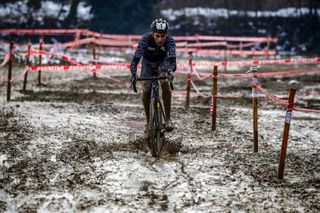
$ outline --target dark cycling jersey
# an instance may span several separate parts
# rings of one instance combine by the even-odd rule
[[[169,63],[169,68],[173,71],[177,70],[176,69],[176,51],[175,42],[173,38],[169,35],[167,37],[165,42],[162,46],[158,47],[155,42],[152,36],[152,32],[149,32],[144,35],[140,40],[138,44],[138,46],[135,52],[130,68],[131,72],[135,75],[137,71],[137,66],[141,58],[142,57],[148,61],[152,62],[153,63],[161,62],[167,59]]]

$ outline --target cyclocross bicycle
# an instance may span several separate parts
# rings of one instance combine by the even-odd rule
[[[167,75],[164,77],[142,77],[137,79],[137,81],[150,81],[152,82],[151,87],[151,94],[150,107],[149,114],[150,112],[149,119],[150,119],[148,128],[149,128],[150,137],[149,141],[149,145],[153,157],[158,157],[160,154],[164,145],[165,125],[165,115],[162,102],[160,97],[159,90],[159,80],[170,80]],[[173,85],[171,81],[169,81],[170,83],[171,90],[174,90]]]

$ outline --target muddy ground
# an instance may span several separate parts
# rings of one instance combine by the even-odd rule
[[[320,212],[320,113],[294,112],[291,125],[284,180],[277,180],[278,163],[282,137],[285,109],[266,101],[259,102],[259,153],[253,153],[252,117],[250,100],[218,100],[217,131],[211,132],[210,101],[193,95],[189,111],[184,109],[185,98],[177,94],[173,99],[172,116],[176,126],[174,131],[166,135],[166,146],[160,158],[152,158],[145,142],[142,138],[145,120],[141,103],[141,91],[135,95],[126,86],[101,77],[95,80],[88,73],[61,73],[57,74],[45,73],[43,79],[44,86],[36,86],[35,75],[29,77],[28,92],[21,92],[22,81],[13,84],[12,102],[6,102],[5,84],[1,83],[0,130],[0,212],[193,212]],[[287,95],[290,80],[294,79],[298,81],[300,93],[319,91],[320,74],[294,76],[289,78],[268,78],[260,79],[263,85],[277,95]],[[223,79],[219,84],[219,94],[239,94],[250,95],[250,80]],[[176,90],[182,92],[185,88],[185,76],[179,74],[175,81]],[[211,81],[203,82],[195,81],[202,92],[209,94]],[[319,108],[316,100],[307,103],[299,98],[297,106]],[[121,74],[111,73],[118,79],[127,82],[128,76],[125,72]]]

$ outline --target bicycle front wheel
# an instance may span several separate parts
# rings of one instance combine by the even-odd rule
[[[154,110],[152,114],[152,120],[150,116],[151,124],[151,129],[150,127],[151,133],[151,138],[150,136],[151,142],[151,148],[152,156],[157,157],[159,156],[161,152],[163,147],[162,138],[162,119],[160,102],[158,100],[153,107]]]

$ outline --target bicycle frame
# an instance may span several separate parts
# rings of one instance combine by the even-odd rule
[[[157,117],[158,124],[156,124],[157,131],[159,129],[162,133],[163,135],[162,129],[163,131],[163,126],[162,121],[166,120],[165,119],[165,115],[159,91],[159,84],[158,80],[156,81],[152,81],[151,94],[152,94],[151,97],[150,106],[151,104],[154,108],[155,116],[157,116]],[[151,109],[150,112],[152,112]]]

